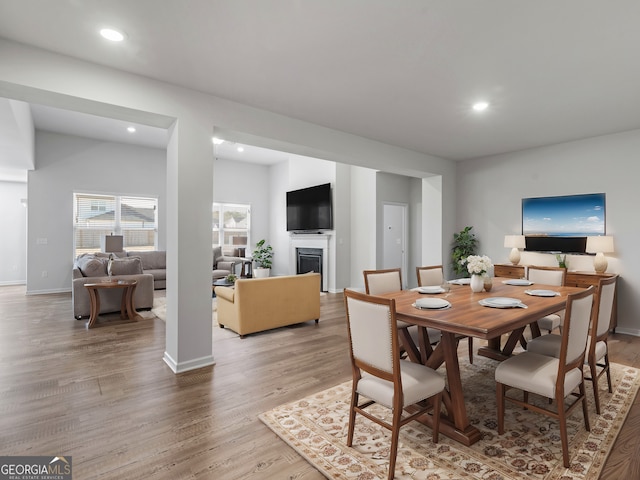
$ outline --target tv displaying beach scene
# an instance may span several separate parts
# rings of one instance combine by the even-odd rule
[[[581,237],[605,235],[605,194],[601,193],[529,198],[522,199],[522,234],[526,236]]]

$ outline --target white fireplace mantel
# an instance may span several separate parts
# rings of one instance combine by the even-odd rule
[[[296,249],[301,248],[311,248],[322,249],[323,254],[322,267],[322,291],[328,291],[329,279],[330,272],[329,267],[330,263],[329,258],[330,251],[329,247],[331,238],[331,235],[323,233],[317,234],[293,233],[290,236],[290,265],[294,274],[295,272],[297,262],[296,253]]]

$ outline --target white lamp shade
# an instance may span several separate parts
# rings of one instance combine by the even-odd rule
[[[591,253],[605,253],[614,252],[613,236],[591,236],[587,237],[586,248],[586,252]]]
[[[525,236],[521,235],[505,235],[504,246],[506,248],[525,248]]]

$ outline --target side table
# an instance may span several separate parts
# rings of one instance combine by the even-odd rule
[[[96,283],[89,283],[84,285],[88,291],[90,299],[90,317],[87,323],[87,328],[92,328],[97,321],[100,310],[100,290],[107,289],[122,289],[121,314],[121,318],[137,321],[140,318],[135,309],[133,297],[137,284],[137,280],[119,280],[115,281],[108,281]]]

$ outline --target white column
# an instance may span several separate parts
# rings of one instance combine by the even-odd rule
[[[211,208],[213,197],[213,150],[211,141],[212,129],[205,120],[182,116],[171,129],[167,155],[167,302],[165,362],[177,373],[213,364],[212,339],[211,279],[212,267],[211,224]]]

